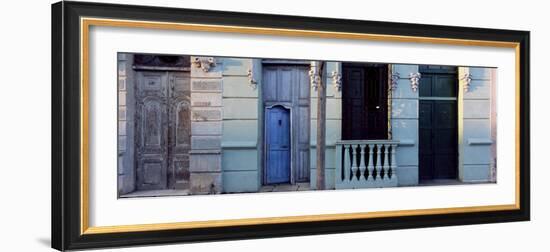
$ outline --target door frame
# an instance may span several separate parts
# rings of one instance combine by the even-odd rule
[[[294,149],[293,144],[293,135],[294,131],[293,127],[293,110],[291,104],[284,102],[276,102],[264,106],[263,114],[264,114],[262,121],[263,125],[263,142],[262,151],[263,149],[262,160],[263,165],[262,174],[262,185],[268,185],[267,174],[267,168],[268,170],[267,161],[267,129],[268,125],[266,122],[267,117],[266,116],[268,109],[271,109],[276,106],[281,106],[289,111],[289,117],[290,127],[289,131],[290,137],[289,141],[290,141],[289,147],[290,151],[290,160],[289,158],[290,166],[290,176],[289,180],[290,184],[295,184],[295,176],[294,172],[295,170],[294,165],[296,165],[292,161],[295,157],[294,152],[293,154]]]
[[[419,66],[419,73],[424,74],[433,74],[435,75],[440,74],[455,75],[456,79],[456,106],[455,110],[456,116],[456,163],[455,172],[456,172],[454,180],[460,180],[461,174],[461,157],[460,152],[463,144],[460,137],[463,132],[463,118],[461,113],[462,109],[461,110],[462,104],[463,88],[460,81],[459,72],[460,67],[456,67],[454,72],[442,70],[421,71]],[[421,175],[420,160],[420,145],[418,142],[418,183],[421,184],[421,181],[432,181],[438,179],[422,180],[420,179]],[[420,90],[418,90],[418,111],[420,108],[420,104],[421,100],[430,100],[434,101],[441,97],[434,97],[435,99],[424,98],[420,96]],[[420,139],[420,113],[418,113],[418,136]]]
[[[385,68],[385,87],[381,87],[386,96],[386,101],[384,104],[386,111],[386,137],[378,140],[392,140],[392,128],[391,124],[392,116],[392,90],[390,89],[391,83],[391,77],[393,66],[392,64],[382,63],[351,62],[341,62],[340,65],[340,70],[343,76],[344,72],[344,68],[359,68],[376,67]],[[342,81],[341,98],[340,121],[341,119],[340,139],[344,141],[344,99],[345,101],[344,93],[344,89],[348,86],[345,82],[345,78],[346,77],[342,76]]]
[[[177,185],[174,162],[173,147],[170,146],[171,142],[170,138],[176,127],[172,128],[170,124],[171,120],[170,116],[172,111],[169,100],[172,98],[170,96],[175,83],[171,82],[171,79],[175,73],[188,73],[190,79],[190,73],[188,69],[166,69],[163,67],[150,67],[152,68],[144,69],[138,68],[135,70],[134,89],[131,94],[127,91],[127,107],[129,104],[128,99],[131,95],[135,123],[131,126],[134,128],[135,134],[131,144],[135,150],[135,154],[133,158],[134,180],[134,191],[163,190],[170,190],[177,189]],[[143,112],[138,110],[139,106],[137,97],[139,90],[139,78],[146,73],[161,73],[161,75],[166,75],[166,86],[164,87],[166,90],[166,125],[162,125],[167,127],[166,132],[167,136],[165,144],[165,158],[164,162],[166,167],[165,171],[166,183],[166,189],[140,189],[139,180],[140,173],[139,164],[140,155],[139,155],[137,146],[142,142],[139,127],[143,127],[143,125],[139,126],[140,121],[138,120],[136,115],[137,113],[141,114]],[[191,101],[189,96],[189,108],[191,112]],[[189,136],[192,136],[191,131],[189,131]],[[190,116],[188,119],[191,120]]]
[[[290,118],[291,126],[290,130],[291,138],[291,159],[290,184],[296,184],[298,169],[294,160],[298,158],[293,152],[300,148],[294,144],[295,137],[293,136],[295,132],[293,126],[296,121],[293,118],[295,113],[292,102],[265,101],[264,94],[264,67],[282,67],[286,66],[295,67],[310,67],[310,61],[294,60],[260,59],[258,63],[259,72],[261,72],[260,83],[258,87],[258,99],[259,97],[258,108],[259,113],[258,120],[258,145],[257,149],[259,153],[258,156],[258,163],[260,167],[258,169],[258,181],[259,187],[267,185],[266,174],[267,167],[266,162],[267,151],[266,150],[266,115],[266,109],[278,105],[290,110]],[[311,164],[309,160],[307,170],[309,174],[311,170]],[[311,134],[311,125],[308,126],[308,134]],[[309,101],[311,98],[311,91],[308,99]],[[309,114],[309,121],[311,121],[311,114]],[[308,146],[310,152],[311,154],[311,146]],[[311,112],[311,104],[308,105]],[[311,178],[307,181],[311,184]],[[308,160],[310,159],[310,155],[308,155]]]

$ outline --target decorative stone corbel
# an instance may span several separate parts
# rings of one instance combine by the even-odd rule
[[[257,82],[254,78],[253,76],[253,72],[252,69],[248,69],[247,74],[249,82],[249,86],[254,90],[258,89],[257,88]]]
[[[340,92],[341,90],[342,80],[342,76],[336,71],[332,71],[332,75],[331,76],[333,84],[333,86],[336,92]]]
[[[312,61],[310,68],[309,74],[310,78],[310,82],[312,89],[316,91],[321,83],[321,76],[322,74],[319,69],[318,64],[319,63],[313,62]]]
[[[459,79],[463,82],[462,83],[464,89],[464,92],[468,92],[469,90],[470,85],[472,80],[472,76],[471,74],[467,72],[468,73],[464,73],[462,77]]]
[[[420,79],[421,78],[421,74],[418,72],[416,73],[411,73],[409,74],[409,78],[411,83],[411,87],[414,93],[415,92],[416,92],[418,88]]]
[[[393,91],[397,89],[398,81],[400,77],[400,76],[399,72],[393,72],[392,70],[391,79],[391,84],[390,89]]]
[[[192,62],[195,67],[200,68],[205,72],[207,72],[209,71],[211,67],[215,67],[216,65],[215,59],[212,57],[193,57]]]

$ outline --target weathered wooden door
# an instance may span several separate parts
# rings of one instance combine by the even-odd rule
[[[342,139],[347,140],[386,139],[387,139],[387,65],[381,64],[345,64],[343,67],[343,95],[342,118]]]
[[[264,143],[268,141],[267,135],[269,131],[268,126],[270,122],[267,117],[267,108],[274,107],[278,105],[282,105],[289,110],[290,157],[290,183],[309,181],[310,173],[309,156],[310,141],[310,89],[308,72],[309,68],[305,65],[296,65],[264,64],[263,70],[262,95],[266,112],[264,119],[265,128],[264,137]],[[266,152],[264,163],[265,167],[264,172],[264,183],[271,183],[267,176],[270,172],[267,163],[267,154]]]
[[[153,190],[177,188],[188,188],[189,174],[190,124],[190,101],[189,74],[182,72],[139,71],[137,75],[135,96],[136,106],[136,142],[137,190]]]
[[[448,179],[457,179],[457,168],[458,156],[457,147],[458,143],[457,128],[457,81],[456,68],[446,68],[425,66],[421,68],[421,80],[419,86],[419,95],[420,99],[419,106],[419,180]]]
[[[275,106],[271,108],[268,108],[266,114],[266,136],[267,158],[266,162],[267,166],[267,184],[282,183],[286,183],[290,182],[291,147],[290,142],[290,114],[289,110],[281,106]]]

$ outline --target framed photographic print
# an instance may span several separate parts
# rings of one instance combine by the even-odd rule
[[[529,32],[505,30],[244,13],[78,2],[52,4],[52,248],[63,250],[162,243],[255,238],[518,221],[529,221]]]

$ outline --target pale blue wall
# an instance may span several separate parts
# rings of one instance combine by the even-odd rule
[[[465,67],[460,69],[459,78],[468,72],[471,76],[472,80],[467,91],[464,87],[465,82],[461,79],[461,87],[459,96],[463,98],[459,110],[460,121],[459,134],[459,178],[464,182],[484,182],[491,181],[491,167],[495,160],[493,148],[496,148],[496,140],[492,131],[496,131],[496,124],[491,125],[492,120],[496,120],[496,112],[492,110],[491,104],[495,98],[491,94],[492,89],[496,83],[496,77],[492,68],[483,68]]]
[[[335,189],[335,171],[336,167],[335,152],[336,141],[341,140],[341,90],[336,89],[333,84],[332,73],[334,71],[341,74],[341,63],[335,62],[327,62],[325,69],[325,78],[324,82],[326,86],[326,138],[325,142],[326,146],[325,153],[325,189]],[[317,91],[312,89],[311,91],[310,108],[311,113],[310,136],[310,143],[311,147],[310,152],[310,165],[311,169],[310,176],[310,187],[315,190],[316,186],[316,162],[317,116]]]
[[[418,65],[399,65],[395,64],[393,66],[393,73],[398,73],[399,77],[396,89],[392,91],[391,123],[393,140],[399,140],[400,142],[396,152],[396,162],[398,166],[397,171],[398,185],[402,186],[409,185],[414,185],[418,184],[418,103],[418,91],[413,91],[409,77],[410,73],[418,73]]]
[[[258,144],[261,137],[261,98],[258,92],[261,88],[261,60],[230,58],[223,58],[223,94],[222,155],[223,185],[224,192],[257,192],[261,186],[261,170],[262,164]],[[469,92],[461,93],[463,113],[459,119],[461,124],[459,131],[461,142],[459,149],[460,153],[459,176],[462,181],[469,182],[490,180],[491,174],[492,151],[495,146],[491,138],[492,134],[491,123],[491,84],[495,81],[490,69],[470,68],[473,79]],[[398,186],[418,185],[418,91],[412,91],[409,75],[418,72],[418,65],[396,65],[392,65],[393,73],[398,73],[400,77],[396,89],[392,91],[391,108],[391,121],[392,139],[400,141],[396,154]],[[326,68],[327,101],[326,160],[326,189],[333,189],[335,185],[335,143],[341,139],[341,91],[334,88],[331,76],[332,71],[341,72],[341,64],[329,61]],[[310,135],[310,165],[311,169],[310,178],[311,188],[316,188],[316,167],[317,93],[312,90],[310,110],[311,114]],[[247,74],[249,69],[253,69],[253,78],[259,85],[255,88],[251,87]]]

